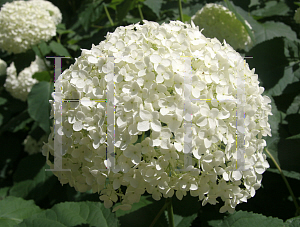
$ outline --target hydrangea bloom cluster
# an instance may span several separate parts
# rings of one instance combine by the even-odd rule
[[[189,192],[203,203],[216,204],[221,198],[225,203],[220,212],[233,212],[237,204],[244,202],[255,195],[255,191],[260,187],[263,173],[269,166],[263,151],[266,143],[262,136],[271,135],[267,116],[271,114],[270,98],[261,95],[264,90],[259,84],[258,77],[243,60],[241,56],[227,43],[222,44],[216,39],[206,38],[194,24],[190,25],[177,21],[161,24],[143,20],[144,25],[136,24],[118,28],[112,33],[108,33],[105,40],[88,50],[82,50],[82,54],[70,68],[64,71],[56,82],[61,88],[62,99],[80,99],[80,102],[65,102],[62,107],[62,126],[57,130],[62,139],[62,167],[71,171],[53,172],[62,184],[68,183],[78,191],[83,192],[90,190],[100,194],[100,200],[104,201],[105,207],[110,208],[119,198],[123,204],[113,209],[130,209],[132,204],[139,201],[141,195],[146,191],[156,200],[175,196],[180,200]],[[216,101],[225,97],[235,97],[237,90],[237,77],[244,78],[246,101],[241,104],[245,110],[245,162],[246,170],[236,170],[237,151],[235,146],[236,124],[236,103]],[[206,100],[192,103],[192,147],[190,154],[192,158],[192,165],[184,167],[184,142],[185,128],[184,124],[185,82],[184,56],[191,56],[191,98]],[[107,84],[112,78],[115,83],[115,169],[105,169],[110,166],[106,160],[107,128],[106,103],[94,101],[107,99]],[[54,164],[49,160],[54,154],[54,134],[53,127],[48,142],[43,147],[43,154],[47,157],[49,166],[53,170]],[[114,62],[110,61],[110,56],[114,57]],[[120,189],[125,186],[126,191]],[[236,68],[243,69],[237,72]]]
[[[6,70],[7,66],[6,62],[1,59],[0,60],[0,76],[5,75],[6,74]]]
[[[47,41],[56,35],[56,25],[60,22],[62,17],[60,12],[58,8],[53,5],[49,2],[41,0],[35,0],[31,1],[14,1],[3,5],[0,12],[0,48],[10,53],[20,53],[24,52],[29,49],[33,46],[38,44],[42,41]]]
[[[29,93],[34,84],[38,83],[38,80],[37,80],[31,77],[37,72],[41,72],[47,70],[47,69],[43,61],[40,57],[36,56],[36,60],[32,62],[30,66],[21,71],[18,76],[17,73],[16,68],[13,62],[11,64],[7,69],[6,71],[7,77],[4,86],[6,89],[14,98],[19,99],[22,101],[26,101]],[[50,65],[50,61],[46,63]]]
[[[41,152],[42,147],[44,143],[45,142],[46,142],[48,138],[46,135],[42,136],[37,142],[33,137],[32,138],[29,134],[25,139],[23,143],[24,146],[24,150],[30,155]]]
[[[300,8],[299,8],[295,11],[294,20],[297,22],[295,23],[300,23]]]
[[[251,45],[251,39],[247,31],[243,25],[231,11],[225,7],[218,4],[211,3],[207,4],[200,10],[191,18],[195,25],[199,26],[200,29],[204,29],[202,33],[207,37],[213,38],[215,37],[222,42],[225,39],[227,43],[231,45],[235,50],[240,49],[245,49],[246,45]],[[245,21],[247,25],[251,28],[250,24],[246,21]]]

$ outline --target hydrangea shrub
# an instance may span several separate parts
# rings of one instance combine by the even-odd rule
[[[141,195],[147,191],[155,200],[175,196],[180,200],[189,192],[193,197],[198,197],[202,204],[215,204],[222,200],[224,203],[219,212],[233,212],[237,204],[244,202],[255,195],[255,191],[261,186],[262,175],[269,165],[263,152],[266,143],[262,136],[271,135],[268,117],[271,113],[270,98],[262,95],[264,88],[259,86],[258,75],[254,73],[235,50],[225,42],[223,44],[217,39],[206,38],[194,24],[190,25],[177,21],[161,24],[144,20],[143,25],[137,24],[119,27],[112,33],[107,33],[106,39],[88,50],[82,50],[82,54],[70,68],[64,71],[56,82],[56,87],[61,89],[61,98],[73,102],[63,102],[62,111],[61,127],[52,131],[43,147],[43,152],[51,169],[55,166],[50,157],[55,156],[54,141],[55,131],[61,136],[62,158],[62,167],[72,171],[53,171],[62,184],[68,184],[81,192],[89,190],[99,194],[106,208],[110,208],[119,198],[122,204],[114,209],[130,209],[132,204],[139,201]],[[225,98],[234,99],[237,94],[237,77],[245,82],[245,102],[241,103],[245,111],[245,170],[236,169],[237,152],[236,145],[236,103],[217,101]],[[187,57],[191,59],[191,79],[190,94],[192,99],[201,99],[206,101],[192,102],[191,152],[192,164],[184,167],[184,141],[186,115],[184,115],[185,103],[185,73],[184,60]],[[115,168],[111,169],[107,161],[107,137],[112,136],[107,130],[106,102],[98,101],[107,99],[107,83],[114,80],[115,130]],[[52,118],[55,111],[52,107]]]

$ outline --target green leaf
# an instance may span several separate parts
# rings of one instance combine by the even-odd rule
[[[295,32],[291,29],[291,27],[283,23],[279,22],[268,21],[266,22],[259,25],[261,25],[261,29],[255,34],[256,38],[256,44],[264,41],[272,39],[276,37],[284,37],[288,39],[296,41],[297,40],[297,36]]]
[[[285,227],[299,227],[300,225],[300,216],[296,217],[286,220],[285,225]]]
[[[21,197],[25,199],[33,199],[38,202],[42,200],[49,192],[57,180],[56,178],[51,171],[46,171],[44,170],[49,169],[49,166],[45,164],[40,169],[37,175],[32,179],[25,180],[18,182],[14,183],[13,187],[10,190],[9,195],[14,196]],[[34,166],[34,163],[30,164]],[[40,155],[41,157],[41,154],[37,154]]]
[[[300,114],[300,95],[297,95],[294,99],[293,101],[287,110],[287,115],[299,113],[297,114]],[[291,138],[286,138],[289,139],[293,139]]]
[[[159,19],[160,15],[160,11],[162,4],[163,1],[161,0],[147,0],[143,2],[145,3],[144,4],[150,8],[157,16]]]
[[[225,219],[217,226],[222,227],[254,227],[252,226],[259,227],[264,227],[268,226],[277,227],[283,227],[283,221],[280,219],[271,217],[267,217],[260,214],[256,214],[251,212],[243,211],[239,211],[227,217],[223,218]]]
[[[234,5],[227,0],[224,0],[226,4],[228,9],[232,12],[233,12],[236,17],[242,24],[246,30],[252,41],[254,44],[255,38],[250,27],[246,24],[245,19],[239,14]]]
[[[286,4],[285,2],[269,1],[265,3],[265,7],[263,7],[263,8],[251,11],[251,14],[255,16],[264,17],[278,16],[281,15],[285,16],[289,10],[289,8]]]
[[[134,4],[134,1],[130,0],[124,0],[122,3],[116,6],[116,9],[118,21],[119,22],[121,23],[128,13],[131,8],[133,2]]]
[[[259,1],[260,0],[250,0],[250,3],[248,7],[251,8],[253,6],[255,6],[260,4]]]
[[[97,0],[92,2],[84,4],[83,7],[84,7],[79,15],[79,21],[80,23],[83,27],[85,31],[88,31],[89,28],[91,23],[92,22],[96,21],[101,15],[103,10],[103,5],[99,5],[102,3],[102,0]]]
[[[290,171],[282,170],[283,174],[287,177],[292,178],[298,180],[300,180],[300,173],[299,173],[295,171]],[[280,174],[279,170],[274,168],[268,168],[267,171],[275,173]]]
[[[17,74],[18,74],[27,67],[29,67],[31,63],[35,60],[35,52],[32,50],[28,50],[28,51],[24,53],[16,54],[14,56],[13,61],[17,70]]]
[[[49,45],[52,51],[59,56],[69,57],[71,56],[67,50],[62,44],[58,43],[55,41],[51,41]]]
[[[34,214],[41,212],[41,209],[37,206],[36,206],[32,200],[28,201],[21,199],[23,198],[12,197],[14,196],[10,196],[0,201],[0,226],[7,227],[12,227],[16,225],[21,222],[22,222],[22,220],[27,218]]]
[[[49,82],[51,79],[51,77],[48,71],[44,71],[42,72],[38,72],[32,75],[32,78],[34,78],[38,80],[39,81],[45,81]]]
[[[105,208],[103,204],[99,202],[66,202],[64,203],[57,204],[50,209],[34,215],[20,223],[17,227],[38,227],[42,226],[57,227],[73,226],[85,224],[89,224],[89,226],[114,227],[118,227],[118,220],[115,215],[110,210]]]
[[[300,6],[300,2],[294,2],[295,5]]]
[[[130,213],[140,209],[153,203],[152,199],[151,201],[151,196],[141,196],[140,201],[138,203],[134,203],[132,206],[132,209],[127,211],[124,211],[120,209],[116,211],[116,216],[119,217]],[[121,205],[121,203],[116,203],[115,206]]]
[[[8,100],[2,97],[0,97],[0,106],[5,104],[7,101]]]
[[[4,199],[6,197],[7,197],[9,189],[11,188],[9,187],[2,187],[4,188],[0,188],[0,201]]]
[[[51,132],[50,131],[50,124],[49,120],[50,112],[50,106],[49,101],[51,93],[52,91],[53,93],[54,85],[55,84],[43,81],[42,81],[32,87],[30,94],[29,92],[27,103],[28,101],[28,112],[31,118],[38,122],[40,127],[47,133]]]
[[[51,50],[49,46],[48,46],[46,42],[42,41],[38,46],[34,46],[32,49],[34,50],[35,54],[39,56],[40,58],[44,58],[45,56],[51,52]]]
[[[296,135],[286,138],[287,139],[300,139],[300,134]]]
[[[192,223],[197,217],[197,213],[193,214],[189,216],[185,217],[178,215],[174,214],[174,221],[175,227],[190,227]],[[165,214],[167,217],[167,213],[165,210]]]

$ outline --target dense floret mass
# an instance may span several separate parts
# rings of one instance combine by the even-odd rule
[[[56,35],[56,26],[57,22],[61,21],[61,14],[58,8],[54,6],[49,2],[38,0],[32,1],[14,1],[3,5],[0,12],[0,49],[4,50],[10,53],[21,53],[25,52],[29,49],[38,44],[42,41],[47,41]]]
[[[207,4],[200,10],[191,18],[195,25],[199,26],[200,29],[205,29],[201,32],[207,37],[213,38],[215,37],[221,42],[225,39],[227,43],[231,45],[235,50],[240,49],[245,49],[245,47],[251,45],[251,39],[247,31],[243,25],[232,12],[225,7],[218,4],[211,3]],[[251,28],[251,27],[247,21],[245,21],[247,25]]]
[[[244,202],[255,195],[255,191],[260,187],[263,173],[269,166],[263,151],[266,143],[262,136],[271,135],[268,117],[271,113],[270,98],[261,95],[264,90],[259,84],[258,77],[238,53],[227,43],[222,44],[216,39],[206,38],[194,24],[190,25],[177,21],[161,24],[143,20],[144,25],[136,24],[118,28],[112,33],[108,33],[105,40],[88,50],[82,50],[82,54],[70,68],[64,71],[56,82],[56,87],[61,87],[61,97],[58,92],[53,95],[55,99],[59,97],[74,101],[62,103],[62,117],[59,123],[63,126],[58,128],[49,135],[48,143],[43,146],[43,154],[49,158],[47,162],[53,170],[54,164],[49,159],[56,154],[54,135],[63,137],[55,142],[62,148],[62,167],[71,171],[54,172],[62,184],[68,183],[78,191],[83,192],[90,190],[100,194],[100,198],[108,209],[120,197],[122,204],[114,209],[130,209],[132,204],[139,201],[141,195],[147,191],[156,200],[175,196],[180,200],[189,192],[203,203],[215,204],[223,199],[224,204],[219,212],[233,212],[237,204]],[[244,80],[245,86],[244,95],[246,100],[239,104],[245,111],[244,125],[245,141],[244,169],[236,169],[237,154],[236,141],[236,112],[237,78]],[[115,106],[115,135],[108,132],[108,119],[106,115],[107,105],[112,101]],[[115,138],[115,165],[113,169],[107,159],[108,138]],[[191,117],[191,150],[185,149],[185,123]],[[191,113],[185,114],[186,95],[189,91],[191,99],[200,99],[191,103]],[[112,79],[115,83],[113,100],[104,101],[112,88],[107,86]],[[192,163],[186,167],[184,161],[186,155],[190,155]],[[57,103],[53,105],[52,114],[61,108],[56,108]],[[185,83],[186,78],[190,78],[190,84]],[[121,186],[125,187],[127,191],[121,191]]]
[[[15,66],[13,62],[11,64],[7,69],[6,71],[7,77],[4,86],[6,89],[14,98],[19,99],[22,101],[26,101],[29,93],[34,84],[39,83],[37,82],[39,81],[32,77],[35,73],[40,72],[47,70],[45,64],[42,59],[37,56],[36,57],[35,61],[32,62],[31,65],[23,70],[17,76],[17,71]],[[46,63],[49,64],[49,62]]]

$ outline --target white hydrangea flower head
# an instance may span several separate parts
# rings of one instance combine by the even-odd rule
[[[0,76],[1,76],[6,74],[7,64],[4,60],[0,59]]]
[[[191,19],[197,27],[198,25],[200,29],[205,29],[201,32],[207,37],[213,38],[216,37],[221,43],[225,39],[227,43],[231,45],[235,50],[240,49],[244,49],[252,44],[251,39],[247,31],[243,25],[231,11],[225,7],[219,4],[211,3],[207,4],[193,16]],[[250,24],[246,21],[245,21],[247,25],[251,28]]]
[[[296,22],[296,23],[300,23],[300,6],[295,12],[294,19]]]
[[[29,135],[28,135],[23,142],[25,152],[26,152],[30,155],[35,154],[41,152],[42,147],[45,141],[46,142],[48,138],[46,135],[43,136],[37,141],[32,137]]]
[[[57,7],[50,2],[45,0],[32,0],[30,1],[35,1],[35,4],[37,4],[44,9],[49,12],[50,16],[51,16],[53,21],[54,21],[55,25],[58,25],[62,20],[62,15],[58,7]]]
[[[261,95],[264,89],[259,86],[258,75],[244,62],[242,57],[226,42],[222,45],[219,40],[207,38],[200,32],[198,27],[177,21],[161,24],[144,20],[143,25],[137,24],[117,28],[113,33],[108,33],[105,40],[98,45],[92,45],[91,50],[82,50],[82,54],[70,68],[64,71],[56,81],[55,87],[61,87],[61,98],[81,100],[76,102],[64,102],[62,109],[62,127],[56,132],[62,137],[61,144],[63,152],[62,167],[72,172],[54,172],[62,184],[68,183],[78,191],[92,190],[100,194],[100,200],[104,201],[105,207],[110,208],[121,197],[122,205],[112,209],[130,209],[132,204],[139,201],[141,195],[146,191],[156,200],[175,196],[180,200],[189,192],[203,201],[203,206],[207,203],[215,204],[221,200],[225,202],[220,211],[233,212],[237,204],[245,202],[254,195],[256,190],[260,187],[263,173],[269,166],[262,148],[267,145],[262,136],[271,135],[268,117],[271,113],[270,98]],[[237,94],[237,77],[245,81],[245,102],[240,103],[245,111],[245,170],[236,170],[237,150],[235,145],[236,125],[236,103],[216,101],[225,97],[234,98]],[[115,114],[115,169],[110,169],[110,162],[106,161],[107,149],[107,129],[106,102],[96,102],[107,98],[107,84],[112,78],[115,84],[114,96]],[[184,142],[185,128],[184,124],[185,92],[187,87],[191,94],[191,99],[212,100],[192,102],[192,149],[189,153],[192,157],[192,164],[185,168],[184,163],[185,154]],[[48,142],[43,147],[43,154],[48,157],[48,164],[52,170],[54,166],[49,157],[54,156],[54,133],[52,127]],[[185,77],[184,56],[191,56],[191,87],[185,86]],[[125,187],[127,191],[121,191],[121,186]]]
[[[17,73],[16,68],[13,62],[9,66],[6,71],[7,77],[4,86],[9,93],[15,98],[25,102],[27,99],[27,97],[31,90],[34,84],[39,83],[37,82],[39,81],[32,77],[35,73],[40,72],[47,70],[47,69],[43,61],[40,57],[36,56],[36,60],[32,62],[30,66],[21,71],[18,76]],[[46,63],[50,65],[50,62],[46,61],[48,62]]]
[[[42,41],[47,41],[56,35],[56,22],[60,21],[59,15],[56,10],[54,5],[49,11],[48,3],[42,3],[42,5],[40,1],[13,1],[13,2],[4,4],[1,9],[0,14],[0,49],[4,50],[10,53],[21,53],[25,52],[33,46],[38,44]],[[53,15],[50,15],[50,12],[53,12]]]

